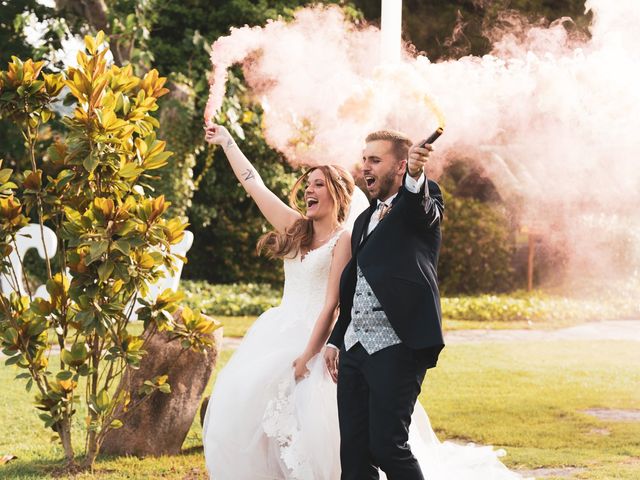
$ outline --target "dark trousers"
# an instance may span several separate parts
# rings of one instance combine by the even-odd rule
[[[371,355],[358,343],[348,351],[341,350],[339,360],[338,389],[338,402],[341,443],[340,451],[342,471],[341,480],[379,480],[378,467],[385,472],[389,480],[424,480],[421,469],[407,442],[411,417],[426,371],[426,366],[417,359],[414,351],[402,344],[390,346]]]

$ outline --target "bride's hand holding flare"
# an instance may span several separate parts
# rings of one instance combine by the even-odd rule
[[[220,145],[225,149],[230,147],[235,144],[233,138],[227,129],[223,126],[212,123],[206,123],[208,124],[204,127],[205,131],[205,139],[209,144]]]
[[[208,121],[204,128],[205,139],[207,143],[221,146],[234,173],[241,185],[254,201],[267,221],[279,232],[283,232],[297,220],[301,218],[301,214],[286,204],[265,185],[259,173],[243,153],[228,130],[222,126]]]

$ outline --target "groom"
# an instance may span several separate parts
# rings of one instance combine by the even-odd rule
[[[363,173],[372,202],[370,208],[357,218],[352,233],[352,258],[345,268],[340,281],[340,313],[325,350],[325,363],[337,384],[341,445],[342,480],[378,479],[379,466],[390,480],[411,480],[424,478],[419,465],[407,442],[411,416],[427,369],[435,366],[444,344],[441,326],[440,303],[436,271],[441,239],[440,225],[444,208],[441,192],[437,184],[425,178],[424,167],[431,150],[430,144],[422,148],[397,131],[379,131],[368,135],[363,156]]]

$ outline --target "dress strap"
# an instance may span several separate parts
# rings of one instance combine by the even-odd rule
[[[329,250],[332,252],[337,242],[341,235],[345,230],[341,228],[327,241],[328,247],[329,245]]]

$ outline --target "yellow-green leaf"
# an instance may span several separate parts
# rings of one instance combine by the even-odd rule
[[[103,412],[106,411],[109,406],[110,402],[110,398],[109,395],[106,390],[103,389],[97,396],[96,399],[96,406],[99,412]]]

